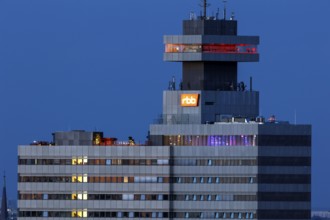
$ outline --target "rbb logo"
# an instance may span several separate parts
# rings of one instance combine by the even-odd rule
[[[181,106],[184,107],[194,107],[198,106],[198,104],[199,94],[182,94],[181,97]]]

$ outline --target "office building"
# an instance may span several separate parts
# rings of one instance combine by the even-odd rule
[[[208,17],[205,9],[203,16],[197,17],[192,15],[189,20],[183,21],[183,35],[164,36],[165,49],[164,60],[171,62],[182,62],[182,82],[178,85],[171,81],[168,89],[163,94],[163,113],[156,123],[150,125],[148,141],[143,145],[136,144],[132,138],[124,142],[119,141],[115,138],[106,138],[103,132],[74,131],[62,132],[55,132],[51,143],[41,141],[18,147],[18,196],[19,220],[29,219],[100,218],[115,219],[119,218],[214,219],[311,219],[311,125],[296,125],[279,121],[273,116],[266,120],[259,116],[259,92],[253,90],[252,83],[238,82],[238,62],[259,62],[258,44],[259,36],[237,36],[237,22],[234,17],[228,18]]]

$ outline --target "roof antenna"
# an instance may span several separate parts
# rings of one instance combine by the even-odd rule
[[[4,177],[3,175],[4,181],[4,187],[6,187],[6,174],[4,170]]]
[[[224,6],[224,10],[223,12],[224,18],[222,19],[226,20],[227,14],[227,0],[223,0]]]
[[[235,13],[233,11],[231,14],[230,20],[235,20]]]
[[[216,14],[216,20],[218,20],[219,16],[219,9],[218,7]]]
[[[206,20],[207,18],[207,7],[208,7],[211,5],[207,3],[207,0],[201,0],[201,2],[200,6],[203,7],[203,12],[202,19]]]

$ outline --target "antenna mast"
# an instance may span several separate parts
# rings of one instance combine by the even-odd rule
[[[224,10],[223,14],[224,16],[224,20],[226,20],[227,14],[227,0],[223,0],[224,6]]]
[[[207,3],[207,0],[200,0],[203,2],[199,5],[202,7],[203,7],[203,13],[202,18],[206,20],[207,16],[207,7],[211,5]]]

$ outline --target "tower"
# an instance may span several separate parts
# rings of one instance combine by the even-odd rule
[[[0,218],[1,216],[0,220],[7,220],[8,218],[7,203],[6,186],[6,178],[4,174],[3,181],[4,181],[3,184],[2,200],[1,207],[1,213]]]

